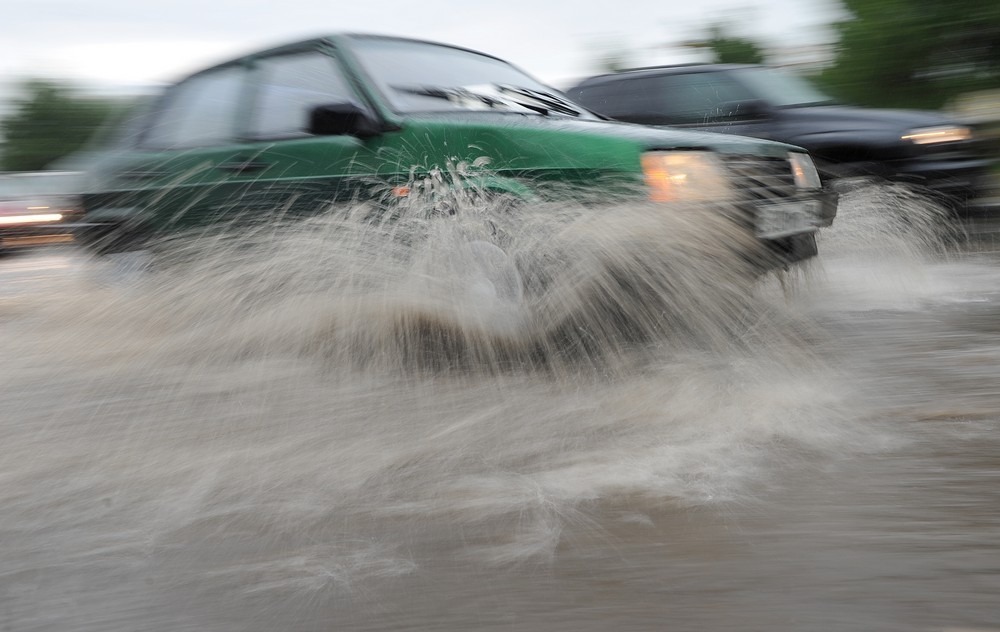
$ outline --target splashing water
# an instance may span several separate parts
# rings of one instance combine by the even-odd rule
[[[760,307],[752,301],[758,261],[764,254],[754,239],[717,209],[679,206],[666,213],[662,206],[631,202],[601,206],[541,203],[528,206],[459,198],[444,215],[417,204],[401,207],[387,223],[372,222],[373,209],[359,205],[293,224],[161,245],[160,270],[135,293],[104,295],[89,320],[178,333],[192,338],[191,349],[216,348],[217,353],[279,353],[291,350],[325,356],[334,365],[386,370],[424,368],[475,372],[563,366],[599,365],[602,371],[648,345],[724,346],[738,342],[742,333],[760,324]]]
[[[658,206],[626,201],[521,203],[468,198],[435,213],[415,203],[384,224],[370,221],[374,208],[359,204],[300,222],[160,243],[145,273],[109,276],[99,262],[87,262],[77,282],[60,294],[12,299],[1,304],[3,454],[0,458],[0,536],[5,545],[3,617],[18,629],[64,629],[95,630],[166,629],[195,624],[203,629],[327,629],[333,618],[346,625],[379,620],[379,591],[437,568],[451,568],[470,581],[500,569],[550,563],[573,538],[596,537],[610,528],[655,522],[662,513],[751,502],[776,473],[828,455],[884,449],[888,438],[858,422],[848,381],[813,352],[826,335],[757,273],[757,245],[715,208]],[[845,226],[870,235],[847,211]]]

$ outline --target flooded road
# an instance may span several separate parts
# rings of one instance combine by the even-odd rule
[[[628,344],[596,330],[587,312],[607,293],[583,282],[533,307],[533,318],[505,305],[444,311],[432,298],[455,293],[424,259],[381,268],[395,254],[353,240],[349,260],[330,253],[321,230],[285,249],[243,249],[149,273],[140,257],[102,264],[65,249],[0,258],[0,631],[264,630],[742,630],[1000,631],[1000,224],[969,221],[959,233],[904,213],[874,192],[848,194],[836,225],[821,238],[820,257],[801,274],[760,279],[746,295],[735,262],[709,249],[656,263],[675,264],[672,285],[648,288],[678,298],[669,308],[654,300],[634,308]],[[646,326],[647,307],[671,322],[671,327]],[[674,254],[693,236],[672,225]],[[651,252],[630,234],[632,252]],[[590,270],[595,262],[578,259],[575,270]],[[392,285],[404,269],[419,271]]]

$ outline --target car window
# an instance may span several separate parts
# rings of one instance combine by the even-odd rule
[[[696,124],[710,121],[718,117],[730,108],[720,107],[724,104],[753,99],[753,94],[746,88],[725,74],[719,72],[691,73],[655,77],[653,90],[657,101],[656,111],[662,117],[661,124]]]
[[[178,84],[169,90],[161,101],[161,109],[152,117],[152,125],[143,138],[143,146],[158,148],[182,148],[201,147],[225,144],[234,141],[247,71],[242,66],[227,66],[227,67],[197,75]]]
[[[745,87],[726,74],[719,72],[706,72],[665,75],[653,74],[641,76],[624,77],[619,80],[590,86],[584,86],[570,91],[570,95],[594,110],[613,118],[638,123],[660,125],[701,124],[717,119],[733,109],[722,104],[750,100],[754,95]]]
[[[767,67],[748,67],[731,71],[733,75],[745,85],[752,89],[757,96],[776,107],[788,107],[827,104],[834,102],[831,98],[815,88],[802,78]]]
[[[638,122],[653,122],[658,116],[658,101],[654,87],[646,78],[626,78],[622,80],[576,88],[569,91],[569,96],[591,109],[607,116],[624,120]]]
[[[317,105],[351,102],[357,103],[358,99],[333,59],[320,51],[292,54],[262,59],[256,63],[254,100],[249,123],[250,136],[256,138],[293,137],[306,134],[310,110]]]

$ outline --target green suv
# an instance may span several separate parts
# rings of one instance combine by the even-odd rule
[[[233,228],[293,211],[318,212],[339,201],[366,198],[388,204],[413,192],[413,184],[450,165],[465,165],[457,186],[525,201],[556,191],[561,195],[626,191],[663,206],[667,214],[673,204],[724,205],[737,210],[738,223],[765,245],[770,267],[783,266],[816,255],[816,230],[831,223],[836,211],[836,196],[823,190],[810,158],[801,148],[772,142],[717,134],[660,129],[606,120],[498,58],[453,46],[386,36],[342,34],[298,42],[248,55],[198,72],[169,87],[118,133],[116,143],[89,167],[83,202],[85,217],[77,226],[77,240],[99,252],[126,249],[164,232],[215,224]]]

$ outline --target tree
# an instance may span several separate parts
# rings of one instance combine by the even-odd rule
[[[938,108],[961,92],[1000,87],[1000,3],[974,0],[841,0],[851,17],[835,25],[839,37],[834,64],[820,75],[819,80],[829,92],[847,101],[874,106]]]
[[[742,64],[763,64],[767,62],[767,57],[762,47],[756,41],[731,34],[731,27],[720,24],[713,24],[707,28],[707,34],[702,38],[684,42],[681,46],[709,51],[711,56],[707,63]]]
[[[73,87],[53,81],[36,79],[26,81],[22,86],[23,97],[15,100],[13,113],[0,121],[0,133],[4,140],[3,150],[0,156],[0,169],[12,171],[27,171],[43,169],[52,162],[73,153],[83,147],[93,135],[120,107],[119,103],[111,100],[80,96]]]
[[[715,25],[710,28],[709,36],[702,45],[713,52],[713,63],[734,64],[763,64],[767,59],[762,49],[754,41],[729,34],[725,28]]]

